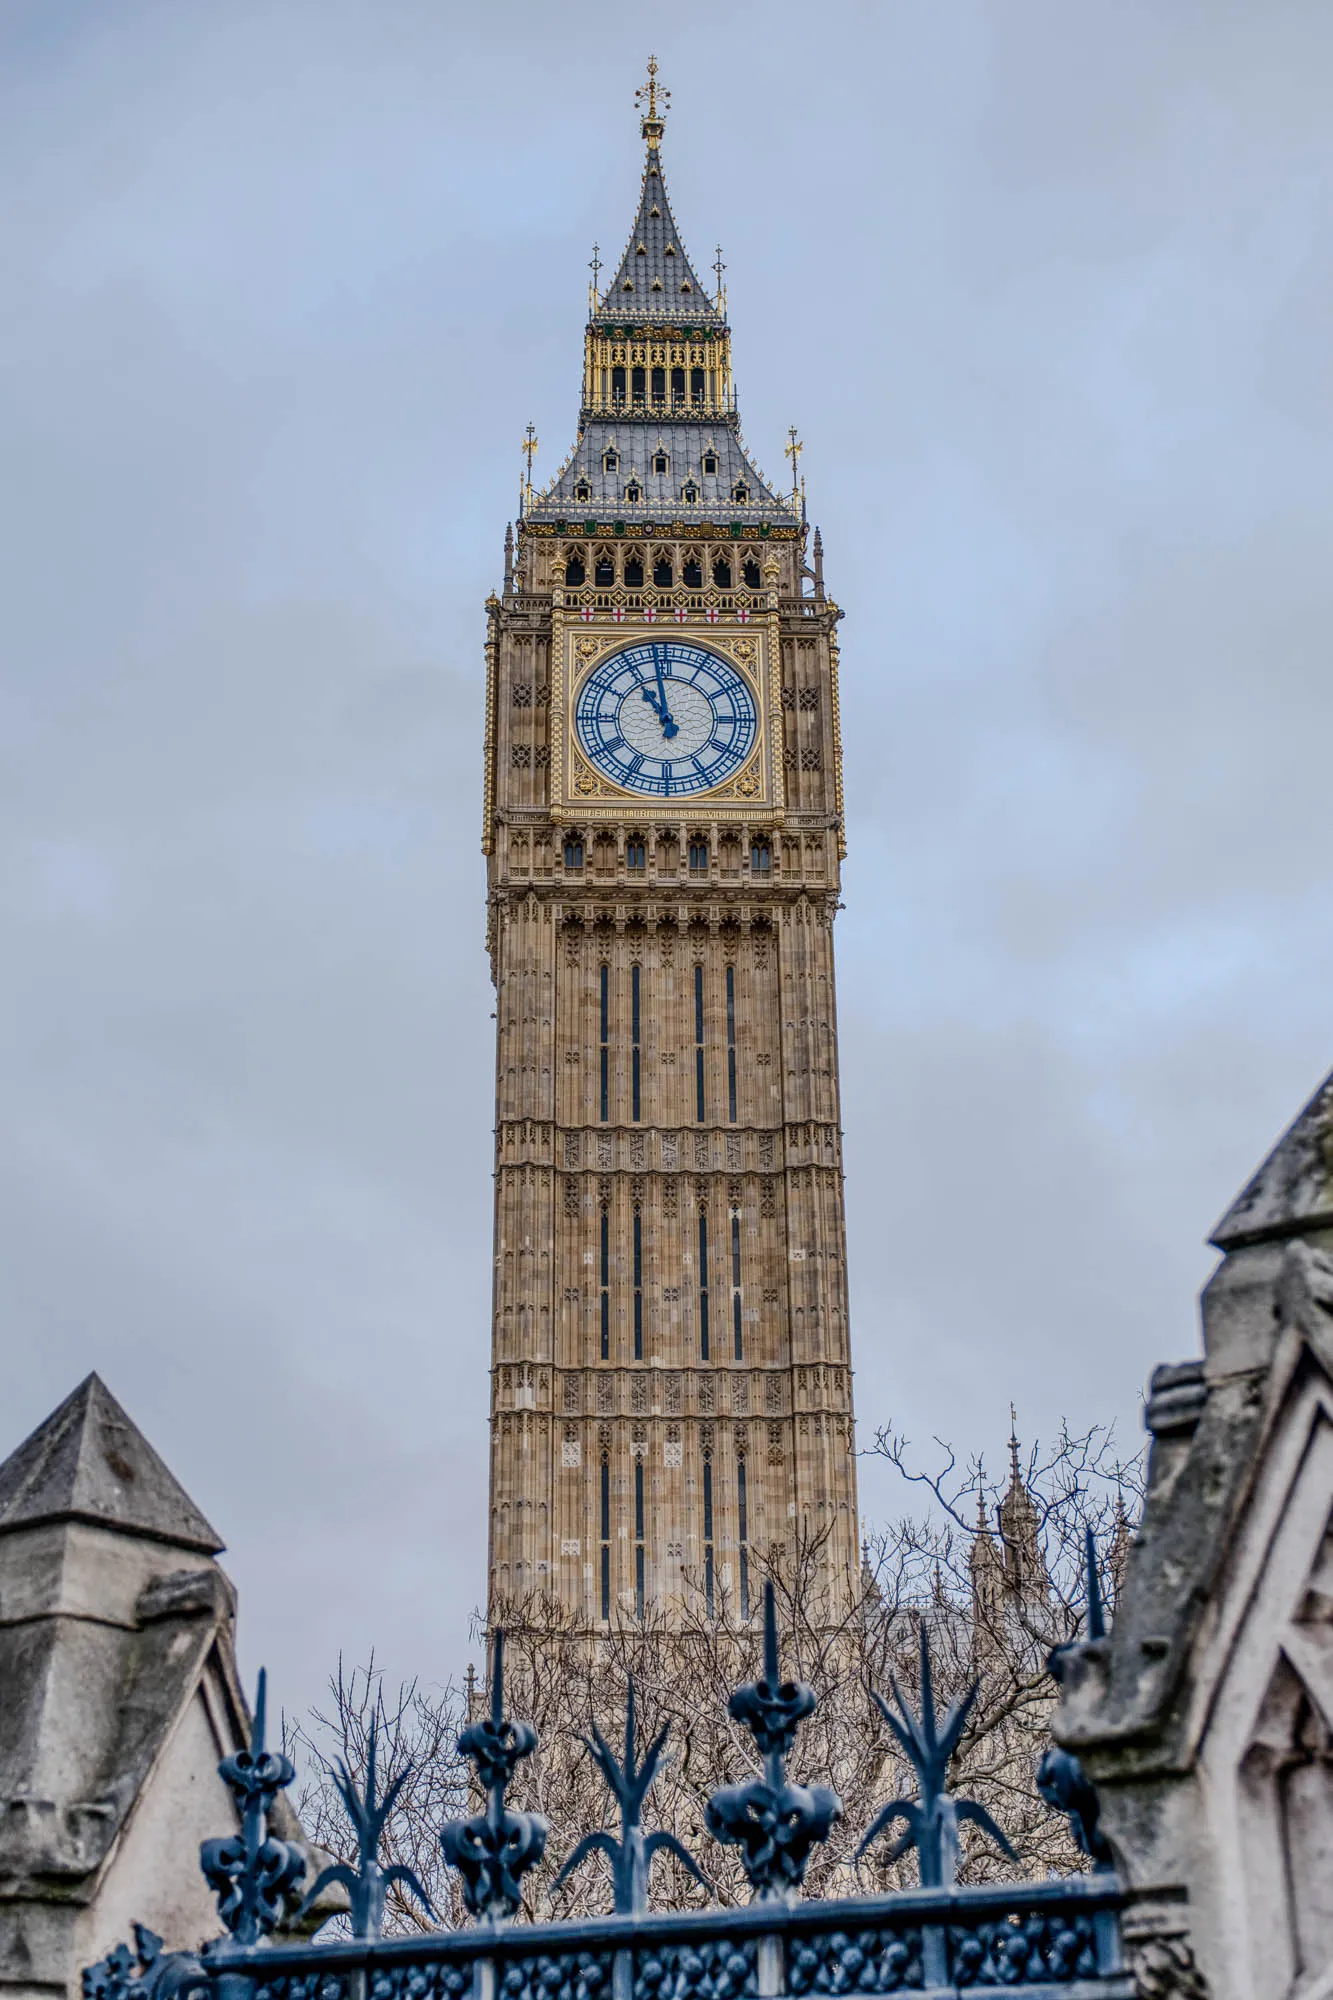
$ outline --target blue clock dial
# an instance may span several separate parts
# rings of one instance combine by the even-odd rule
[[[619,650],[594,668],[578,692],[574,724],[582,751],[605,777],[627,790],[658,797],[684,797],[713,788],[731,775],[747,759],[757,739],[757,713],[749,685],[729,662],[706,648],[678,641],[656,641]]]

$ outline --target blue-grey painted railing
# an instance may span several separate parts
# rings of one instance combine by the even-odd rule
[[[1095,1844],[1095,1795],[1075,1763],[1055,1774],[1043,1767],[1043,1790],[1078,1794],[1068,1809],[1084,1850],[1102,1862],[1089,1875],[964,1889],[955,1884],[958,1821],[970,1819],[1013,1853],[980,1806],[950,1797],[944,1781],[976,1688],[937,1725],[924,1628],[917,1711],[893,1682],[897,1714],[875,1697],[917,1775],[919,1800],[896,1800],[873,1821],[860,1852],[897,1819],[907,1822],[893,1852],[918,1851],[922,1889],[826,1902],[799,1899],[808,1857],[843,1812],[830,1788],[793,1785],[784,1766],[799,1726],[816,1704],[808,1686],[781,1680],[772,1585],[765,1587],[763,1674],[731,1697],[731,1714],[753,1734],[763,1775],[713,1794],[706,1818],[716,1839],[738,1846],[754,1900],[746,1908],[653,1914],[645,1908],[652,1852],[664,1845],[697,1874],[692,1859],[663,1834],[644,1835],[639,1815],[664,1739],[655,1739],[639,1762],[631,1688],[623,1762],[596,1733],[590,1745],[621,1812],[621,1840],[597,1833],[580,1842],[565,1871],[597,1849],[612,1862],[615,1914],[576,1922],[516,1924],[523,1875],[543,1857],[546,1822],[506,1807],[505,1794],[516,1764],[537,1746],[534,1730],[503,1715],[503,1638],[494,1647],[489,1712],[459,1739],[486,1799],[485,1813],[440,1828],[445,1859],[460,1872],[473,1925],[465,1930],[381,1939],[385,1889],[399,1875],[424,1904],[421,1885],[377,1859],[382,1825],[405,1773],[379,1796],[373,1753],[362,1789],[341,1769],[340,1786],[357,1842],[358,1862],[324,1871],[305,1901],[335,1879],[347,1890],[353,1936],[300,1944],[272,1940],[304,1876],[302,1851],[268,1834],[267,1814],[292,1765],[265,1747],[263,1677],[250,1745],[218,1768],[237,1799],[241,1833],[205,1843],[201,1858],[228,1934],[195,1953],[168,1952],[146,1928],[83,1974],[85,2000],[467,2000],[742,2000],[749,1996],[913,1992],[942,1995],[1001,1985],[1018,1994],[1130,2000],[1118,1924],[1123,1892]],[[1094,1553],[1089,1543],[1089,1628],[1101,1628]]]

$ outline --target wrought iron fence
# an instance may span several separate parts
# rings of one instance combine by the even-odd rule
[[[504,1715],[504,1635],[495,1635],[488,1714],[465,1729],[458,1745],[473,1764],[485,1809],[440,1828],[445,1859],[460,1873],[470,1928],[382,1939],[385,1893],[396,1880],[433,1916],[425,1891],[409,1870],[380,1866],[381,1834],[406,1771],[380,1792],[374,1733],[361,1786],[339,1765],[334,1774],[355,1836],[358,1861],[328,1867],[307,1890],[305,1911],[334,1883],[345,1888],[351,1937],[299,1943],[275,1939],[304,1880],[305,1855],[268,1832],[268,1814],[294,1767],[265,1744],[265,1677],[261,1674],[250,1746],[218,1767],[236,1800],[241,1830],[203,1845],[200,1864],[217,1897],[225,1934],[196,1953],[169,1952],[145,1929],[82,1975],[85,2000],[474,2000],[744,2000],[744,1996],[913,1992],[938,1995],[1002,1986],[1018,1994],[1130,2000],[1118,1926],[1123,1894],[1096,1829],[1095,1794],[1073,1758],[1053,1750],[1042,1765],[1042,1791],[1067,1811],[1093,1872],[1041,1882],[969,1888],[957,1886],[958,1824],[969,1820],[1014,1859],[1005,1837],[976,1802],[951,1796],[945,1778],[977,1689],[937,1717],[925,1626],[915,1707],[894,1678],[891,1702],[874,1697],[916,1775],[917,1795],[887,1804],[862,1838],[859,1855],[901,1823],[890,1857],[917,1851],[921,1890],[821,1901],[800,1899],[809,1856],[843,1813],[832,1789],[792,1783],[785,1765],[801,1723],[816,1706],[811,1688],[781,1677],[772,1585],[765,1588],[762,1674],[731,1696],[730,1712],[752,1735],[762,1769],[746,1783],[721,1787],[708,1802],[707,1825],[718,1841],[736,1847],[754,1898],[748,1908],[653,1914],[647,1904],[653,1857],[665,1850],[703,1882],[695,1861],[670,1833],[643,1830],[642,1813],[666,1735],[640,1746],[631,1681],[622,1757],[595,1728],[588,1744],[620,1813],[619,1833],[590,1831],[566,1861],[562,1878],[594,1851],[610,1863],[613,1913],[577,1922],[518,1924],[523,1876],[542,1859],[549,1829],[539,1816],[509,1809],[505,1795],[517,1764],[536,1748],[536,1732]],[[1089,1545],[1089,1627],[1100,1625],[1093,1550]]]

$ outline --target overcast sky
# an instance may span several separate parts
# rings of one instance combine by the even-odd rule
[[[403,0],[8,0],[0,12],[0,619],[0,909],[4,938],[0,1230],[5,1450],[95,1366],[229,1542],[247,1674],[265,1657],[288,1708],[313,1699],[341,1650],[436,1680],[461,1669],[484,1574],[493,1037],[479,846],[483,599],[497,583],[529,417],[548,477],[573,441],[591,242],[616,256],[634,215],[642,156],[632,98],[652,46],[674,96],[664,153],[677,221],[698,264],[724,242],[745,437],[773,479],[793,420],[842,625],[849,855],[838,937],[854,1345],[862,1436],[887,1421],[1001,1458],[1012,1396],[1024,1436],[1114,1416],[1132,1446],[1149,1367],[1192,1352],[1208,1228],[1333,1061],[1331,247],[1333,12],[1325,0],[920,0],[643,8]],[[871,1515],[901,1497],[866,1477]]]

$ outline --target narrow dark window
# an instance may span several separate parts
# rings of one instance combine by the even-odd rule
[[[584,850],[581,838],[573,835],[566,839],[564,846],[564,866],[567,871],[578,872],[584,868]]]
[[[683,407],[686,391],[686,380],[684,367],[673,367],[671,371],[671,389],[673,408]]]
[[[695,1030],[696,1117],[699,1123],[704,1121],[705,1113],[704,984],[703,965],[696,965],[695,970]]]
[[[659,558],[654,565],[653,576],[654,585],[663,588],[671,588],[673,581],[673,568],[671,562],[668,558]]]
[[[761,586],[761,572],[758,562],[751,559],[745,561],[742,567],[743,580],[747,588],[757,591]]]
[[[609,1210],[607,1205],[603,1204],[600,1211],[600,1351],[602,1360],[609,1360],[610,1334],[610,1310],[609,1261],[610,1235]]]
[[[600,1120],[606,1122],[609,1117],[609,965],[603,963],[600,969],[600,1028],[599,1045],[600,1067]]]
[[[594,583],[600,587],[609,587],[614,584],[615,576],[613,560],[606,556],[596,558],[594,569]]]
[[[601,1617],[604,1622],[610,1619],[610,1483],[609,1460],[603,1456],[600,1469],[600,1553]]]
[[[771,849],[767,840],[757,839],[752,842],[751,857],[752,874],[767,875],[771,874]]]
[[[614,366],[611,372],[611,390],[613,403],[617,405],[623,405],[626,393],[626,369],[622,366]]]
[[[669,471],[669,455],[664,452],[659,452],[654,455],[653,464],[653,472],[658,475],[666,475]]]
[[[644,574],[642,561],[636,554],[626,560],[624,571],[624,581],[627,588],[636,589],[642,587]]]
[[[581,480],[574,487],[574,497],[577,502],[587,503],[591,498],[591,489],[586,481]],[[571,580],[567,576],[567,581]]]
[[[636,1206],[633,1217],[633,1351],[635,1361],[643,1359],[643,1296],[642,1273],[642,1218],[640,1209]]]
[[[728,1091],[729,1121],[735,1123],[737,1118],[737,1085],[735,1023],[735,968],[729,965],[726,970],[726,1011],[728,1066]]]
[[[633,481],[626,486],[624,498],[629,504],[636,504],[642,499],[642,490],[637,481]]]
[[[640,967],[636,965],[632,967],[631,982],[631,1054],[632,1120],[638,1122],[641,1116],[640,978]]]
[[[698,558],[688,558],[684,561],[682,579],[685,589],[702,589],[702,568]]]
[[[692,875],[708,875],[709,853],[707,840],[691,840],[689,844],[689,868]]]
[[[713,579],[715,587],[719,589],[730,589],[732,584],[732,575],[730,563],[724,559],[719,558],[713,565]]]
[[[705,475],[716,476],[718,469],[718,460],[716,454],[712,452],[708,452],[703,456],[702,469]]]
[[[644,1494],[644,1469],[642,1459],[636,1459],[634,1471],[635,1582],[636,1602],[636,1614],[641,1620],[644,1615],[645,1603]]]
[[[698,1219],[700,1350],[701,1359],[708,1360],[710,1351],[709,1339],[708,1235],[707,1212],[701,1208]]]
[[[666,393],[666,370],[661,367],[654,367],[651,372],[651,387],[654,406],[660,406],[665,403]]]
[[[739,1361],[743,1358],[740,1220],[739,1212],[733,1210],[731,1218],[732,1310],[734,1345],[734,1358]]]
[[[634,367],[631,372],[631,392],[634,403],[641,406],[644,402],[646,385],[646,376],[644,367]]]
[[[682,489],[682,499],[689,504],[696,504],[699,498],[699,489],[693,480],[687,480]]]
[[[642,839],[631,837],[626,843],[626,863],[627,871],[633,873],[642,873],[646,871],[646,843]]]
[[[713,1487],[711,1458],[705,1457],[703,1467],[703,1490],[706,1616],[711,1620],[715,1614],[715,1591],[713,1525]]]
[[[567,586],[577,587],[582,585],[585,579],[585,568],[582,560],[579,556],[573,555],[566,562],[565,581]]]
[[[690,375],[690,389],[692,402],[697,405],[702,405],[705,397],[705,373],[704,368],[691,368]]]
[[[606,472],[612,472],[619,469],[619,453],[613,449],[608,449],[603,455],[603,467]]]
[[[749,1587],[747,1478],[746,1459],[742,1456],[738,1459],[737,1470],[738,1525],[740,1581],[740,1614],[743,1620],[750,1617]]]
[[[749,489],[745,482],[739,480],[732,489],[732,501],[743,504],[749,501],[750,495]]]

